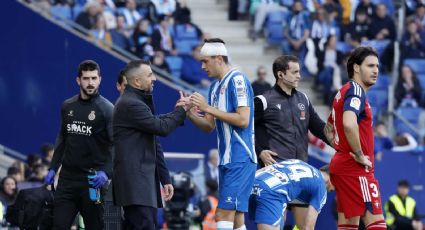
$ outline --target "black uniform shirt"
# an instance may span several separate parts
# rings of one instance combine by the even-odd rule
[[[273,88],[267,91],[262,95],[257,96],[254,100],[255,115],[255,146],[258,157],[262,150],[270,150],[279,154],[273,158],[277,161],[289,159],[299,159],[305,161],[308,159],[308,132],[309,130],[316,136],[328,143],[324,133],[325,122],[321,120],[311,104],[307,96],[303,93],[293,88],[291,95],[287,95],[277,84]]]
[[[106,99],[100,95],[96,95],[87,100],[83,100],[78,94],[63,103],[61,110],[61,127],[56,142],[56,146],[50,169],[57,171],[62,163],[61,176],[68,179],[75,180],[87,180],[87,175],[90,168],[103,171],[111,178],[112,170],[112,119],[113,105]]]

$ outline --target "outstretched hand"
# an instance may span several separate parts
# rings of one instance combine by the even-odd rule
[[[190,96],[190,100],[193,105],[198,107],[200,111],[205,112],[205,111],[208,107],[208,104],[205,99],[200,93],[196,92]]]
[[[179,90],[180,97],[175,106],[175,107],[179,107],[180,106],[184,108],[186,112],[187,111],[190,110],[193,106],[190,100],[190,99],[184,92],[180,91]]]

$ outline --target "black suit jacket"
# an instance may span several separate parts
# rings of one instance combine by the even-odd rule
[[[160,181],[164,184],[170,183],[169,173],[165,163],[161,147],[156,136],[166,136],[182,124],[186,116],[185,110],[180,107],[169,113],[157,116],[153,113],[153,102],[152,95],[143,91],[127,86],[125,92],[118,100],[115,106],[113,118],[113,124],[115,151],[113,185],[113,195],[115,204],[120,206],[137,205],[141,205],[155,207],[162,207],[162,203],[159,184]]]

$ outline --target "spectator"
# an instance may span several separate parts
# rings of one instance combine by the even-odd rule
[[[205,168],[205,179],[206,181],[211,180],[216,181],[214,182],[218,183],[218,168],[219,158],[219,154],[217,149],[211,149],[208,154],[208,161]]]
[[[24,175],[19,168],[15,167],[16,166],[12,166],[8,168],[7,172],[7,176],[13,177],[17,182],[25,181],[24,180]]]
[[[256,15],[253,15],[254,21],[253,30],[251,34],[251,38],[255,41],[259,34],[262,29],[264,23],[268,14],[269,13],[278,11],[279,12],[286,12],[287,8],[280,5],[280,1],[278,0],[273,0],[269,1],[253,1],[252,8],[255,8],[251,10]]]
[[[130,30],[133,29],[137,22],[137,21],[141,19],[142,17],[136,8],[136,4],[135,0],[126,0],[126,3],[125,8],[122,9],[121,13],[124,17],[126,26],[126,28]]]
[[[350,25],[346,28],[345,35],[345,41],[353,47],[357,47],[359,46],[361,42],[369,40],[368,39],[368,33],[370,25],[366,12],[364,10],[360,10],[356,12],[356,13],[354,22],[350,23]]]
[[[381,161],[382,157],[383,151],[387,150],[391,150],[393,146],[393,142],[391,138],[389,137],[387,129],[385,123],[381,122],[379,122],[375,125],[374,130],[374,150],[375,158],[377,161]]]
[[[270,89],[271,89],[271,84],[266,81],[267,73],[267,72],[266,68],[262,65],[260,65],[257,69],[257,78],[252,84],[252,85],[254,96],[261,95],[266,91]]]
[[[31,154],[27,156],[27,163],[28,167],[26,167],[25,172],[25,178],[29,178],[32,174],[34,169],[34,166],[37,164],[41,164],[42,162],[42,158],[37,154]]]
[[[325,0],[323,7],[329,16],[331,22],[333,22],[339,25],[342,24],[342,8],[338,0]]]
[[[203,32],[202,31],[197,25],[192,22],[191,17],[191,12],[189,8],[185,7],[183,8],[179,8],[178,12],[176,12],[176,16],[175,18],[176,24],[182,24],[186,26],[185,29],[187,31],[191,30],[195,30],[198,39],[201,40],[203,36]]]
[[[159,18],[159,25],[155,30],[152,35],[152,44],[154,51],[158,51],[159,50],[163,51],[166,55],[172,54],[176,56],[177,52],[174,45],[173,38],[171,35],[169,25],[170,27],[170,17],[165,15],[161,15]]]
[[[330,35],[325,43],[325,50],[319,53],[318,64],[319,62],[319,69],[320,71],[316,81],[324,86],[324,103],[330,105],[333,99],[333,97],[337,90],[342,86],[341,71],[339,67],[343,58],[343,54],[336,49],[337,41],[337,37],[334,35]]]
[[[373,23],[370,24],[369,31],[369,39],[383,40],[387,40],[394,41],[396,38],[396,33],[395,24],[393,20],[387,13],[387,9],[385,5],[386,4],[378,4],[376,8],[376,15],[373,19]]]
[[[131,51],[132,46],[130,42],[129,38],[131,34],[125,29],[125,24],[124,17],[121,15],[116,16],[117,26],[115,29],[110,30],[110,34],[112,41],[113,44],[118,47],[124,50]]]
[[[416,203],[414,199],[408,195],[409,193],[409,184],[407,180],[402,180],[398,182],[397,190],[397,194],[392,195],[389,199],[385,205],[386,218],[386,222],[390,229],[395,230],[422,230],[423,228],[420,216],[418,215],[417,210]]]
[[[54,145],[50,143],[46,143],[41,146],[41,151],[43,158],[42,160],[44,164],[50,164],[51,161],[53,156],[54,150]]]
[[[421,4],[418,4],[416,8],[415,14],[412,17],[418,25],[419,30],[422,32],[424,32],[425,30],[425,5]]]
[[[165,60],[165,57],[163,52],[161,51],[156,51],[153,58],[152,59],[152,65],[153,65],[166,72],[169,74],[171,73],[170,68],[168,64]]]
[[[415,72],[411,68],[411,67],[407,65],[403,65],[401,69],[400,76],[396,85],[395,94],[396,106],[410,105],[417,106],[421,104],[421,100],[422,90],[421,86]]]
[[[94,27],[90,30],[91,36],[95,38],[98,42],[104,42],[99,44],[110,46],[112,43],[112,38],[110,32],[107,30],[104,16],[101,14],[100,14],[96,16],[96,22]]]
[[[150,26],[150,22],[146,19],[142,19],[137,22],[136,27],[133,34],[133,42],[135,46],[135,51],[137,56],[143,59],[149,59],[154,56],[154,53],[153,48],[151,44],[152,39],[151,39],[149,31]]]
[[[398,135],[394,138],[395,145],[392,149],[393,152],[403,152],[415,150],[418,146],[418,144],[414,137],[411,134],[407,133],[402,133]]]
[[[151,3],[155,6],[156,14],[157,15],[165,15],[170,16],[175,12],[176,8],[176,1],[174,0],[151,0]]]
[[[371,2],[371,0],[361,0],[361,1],[357,6],[356,11],[355,9],[355,13],[356,15],[358,11],[362,11],[366,12],[367,15],[369,19],[373,19],[371,18],[375,17],[375,12],[376,7],[374,3]]]
[[[76,23],[88,30],[94,28],[96,20],[96,16],[101,13],[101,7],[99,3],[94,1],[88,1],[85,6],[84,8],[85,10],[80,13],[77,17],[76,19]]]
[[[424,44],[425,39],[424,32],[419,31],[417,23],[412,19],[411,19],[407,22],[407,26],[406,30],[403,35],[401,42],[401,52],[402,60],[409,58],[424,58],[425,56],[425,42]]]
[[[1,181],[0,200],[1,203],[6,207],[9,205],[13,204],[16,198],[18,192],[17,187],[17,182],[14,178],[10,176],[5,176]]]
[[[306,50],[306,41],[310,34],[310,26],[309,15],[305,12],[303,12],[303,6],[300,0],[294,0],[294,2],[291,15],[288,18],[286,26],[285,25],[284,35],[286,39],[283,42],[282,47],[284,55],[292,54],[300,58],[300,63],[304,63],[304,57]]]
[[[14,167],[18,169],[19,170],[19,174],[15,178],[18,182],[23,181],[26,179],[25,175],[25,171],[26,173],[28,166],[23,162],[18,160],[14,162],[11,167]]]
[[[99,4],[101,8],[101,14],[103,17],[105,21],[106,29],[108,30],[115,29],[117,26],[116,16],[114,14],[112,10],[116,7],[113,4],[113,8],[109,7],[107,4],[108,1],[101,0],[97,0],[101,2]],[[114,3],[112,2],[111,2],[112,4]]]
[[[211,84],[211,82],[206,72],[200,67],[202,66],[200,53],[201,47],[199,44],[198,46],[194,46],[192,49],[192,55],[184,55],[183,58],[183,62],[181,72],[181,79],[193,85],[195,85],[202,88],[209,88]]]
[[[318,48],[318,44],[322,39],[326,40],[331,34],[335,34],[335,29],[334,29],[327,13],[324,8],[319,8],[316,13],[316,18],[313,22],[312,24],[310,37],[312,38],[315,43],[316,49]]]
[[[33,172],[29,179],[27,180],[30,182],[39,182],[40,184],[40,186],[43,182],[45,176],[47,175],[48,171],[48,167],[45,165],[41,163],[38,163],[33,166]]]

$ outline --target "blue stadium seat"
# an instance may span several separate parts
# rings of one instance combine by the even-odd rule
[[[343,53],[347,53],[350,52],[353,48],[352,46],[347,43],[339,41],[338,40],[336,47],[337,50]]]
[[[50,8],[50,12],[55,18],[60,19],[72,20],[72,15],[71,8],[67,5],[62,5],[56,4],[58,5],[55,5]]]
[[[375,48],[379,55],[381,55],[385,49],[390,43],[390,41],[388,40],[369,40],[361,43],[362,46],[370,46],[374,48]]]
[[[181,40],[184,39],[198,39],[198,35],[196,30],[194,26],[182,24],[179,24],[174,27],[174,33],[175,39]]]
[[[397,109],[397,113],[404,118],[415,127],[418,127],[418,120],[420,115],[422,111],[424,110],[418,107],[400,107]],[[395,126],[397,133],[407,132],[409,133],[417,139],[418,135],[399,119],[395,119]]]
[[[267,23],[278,23],[282,24],[282,23],[286,18],[286,13],[279,11],[275,11],[273,12],[269,12],[267,15]]]
[[[425,91],[425,74],[418,74],[417,76],[423,91]]]
[[[180,78],[181,74],[181,70],[183,61],[181,57],[177,56],[167,56],[165,59],[170,68],[172,75],[177,78]]]
[[[404,64],[410,66],[418,75],[421,74],[425,74],[425,60],[423,59],[406,59],[404,62]]]
[[[391,83],[391,79],[389,75],[385,74],[379,74],[376,84],[372,87],[373,89],[376,88],[384,89],[388,89],[388,88]]]
[[[283,32],[283,28],[282,24],[267,24],[266,29],[266,40],[268,44],[273,45],[280,45],[284,39]]]
[[[373,87],[368,91],[367,95],[369,102],[372,107],[374,107],[378,108],[379,111],[386,111],[387,109],[388,97],[388,93],[387,89],[377,88]]]
[[[189,39],[177,40],[177,38],[174,42],[175,46],[178,51],[179,55],[191,55],[193,47],[199,45],[199,40],[195,39]]]

